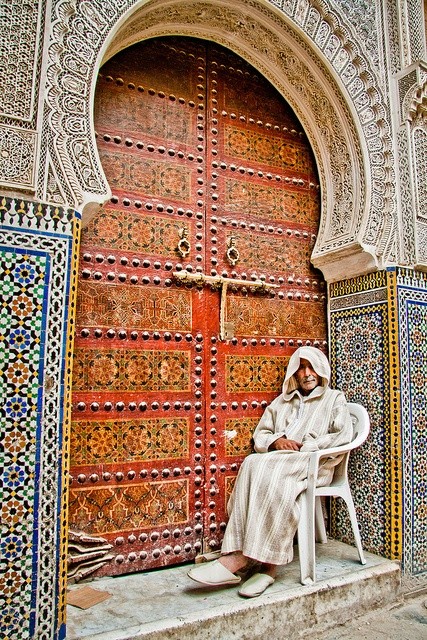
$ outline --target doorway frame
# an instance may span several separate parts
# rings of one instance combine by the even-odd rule
[[[65,0],[52,2],[43,73],[42,118],[36,191],[37,200],[73,209],[81,215],[83,228],[110,197],[110,189],[104,175],[97,150],[92,112],[97,75],[102,64],[120,50],[144,39],[170,35],[185,36],[209,40],[228,48],[251,64],[274,86],[293,109],[303,126],[315,155],[321,187],[321,219],[318,237],[312,256],[313,265],[322,271],[327,282],[358,276],[383,268],[395,257],[394,240],[397,234],[396,212],[392,194],[394,161],[385,104],[369,60],[352,39],[352,30],[343,17],[329,11],[325,2],[289,3],[289,7],[278,8],[275,0],[196,0],[190,4],[182,0],[104,0],[83,0],[71,10]],[[66,587],[65,554],[67,530],[67,511],[65,498],[61,510],[60,594],[64,597]],[[69,320],[72,325],[76,291],[74,287],[69,308]],[[63,428],[64,444],[69,440],[69,419],[65,416]],[[67,468],[58,469],[60,485],[66,487]],[[79,252],[79,232],[76,224],[74,255]],[[66,367],[71,370],[71,355]]]
[[[383,268],[394,251],[393,240],[396,234],[396,214],[392,198],[393,160],[384,102],[378,89],[372,90],[376,82],[368,60],[349,36],[351,32],[342,17],[328,12],[326,6],[321,13],[318,2],[305,3],[305,8],[278,9],[272,0],[207,1],[196,0],[190,4],[180,0],[124,0],[118,8],[113,1],[99,4],[83,0],[72,14],[61,10],[62,2],[55,6],[52,18],[52,38],[48,51],[47,80],[45,90],[45,131],[41,152],[44,159],[38,182],[38,197],[49,200],[46,186],[54,178],[62,199],[81,213],[83,228],[111,194],[101,165],[96,146],[92,112],[97,73],[101,65],[118,51],[144,39],[172,35],[208,39],[228,48],[251,64],[275,87],[296,113],[310,142],[316,159],[321,187],[321,219],[317,241],[312,256],[313,265],[323,271],[326,281],[332,282],[349,275],[356,276]],[[386,148],[388,153],[377,153]]]

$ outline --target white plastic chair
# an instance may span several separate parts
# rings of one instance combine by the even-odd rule
[[[334,448],[320,450],[312,453],[309,465],[307,490],[301,496],[300,507],[301,511],[298,529],[298,542],[300,563],[301,583],[305,585],[314,583],[316,579],[315,566],[315,542],[327,543],[327,538],[321,502],[321,496],[341,497],[345,502],[349,512],[353,533],[361,564],[365,564],[366,560],[363,551],[354,504],[349,485],[347,474],[350,452],[361,445],[366,439],[369,433],[370,425],[369,415],[364,407],[355,403],[348,403],[353,422],[354,431],[351,443]],[[316,487],[318,472],[321,460],[326,456],[344,454],[343,460],[334,468],[334,475],[330,485],[323,487]]]

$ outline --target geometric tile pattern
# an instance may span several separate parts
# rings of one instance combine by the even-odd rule
[[[0,391],[4,400],[4,410],[0,433],[1,455],[0,479],[3,492],[1,515],[3,527],[0,549],[1,565],[0,590],[4,596],[0,626],[0,636],[9,640],[22,640],[35,637],[41,640],[64,637],[65,583],[63,570],[65,557],[60,555],[65,541],[65,512],[63,508],[63,456],[64,396],[68,339],[67,321],[73,242],[73,228],[76,223],[75,212],[3,197],[1,202],[0,263],[2,286],[0,317]]]
[[[37,563],[38,545],[38,497],[36,490],[40,482],[39,442],[37,447],[38,416],[41,406],[41,392],[39,382],[40,367],[43,360],[44,345],[41,339],[46,319],[43,315],[45,288],[49,279],[50,262],[49,257],[18,249],[2,251],[0,268],[3,275],[2,288],[2,304],[0,312],[0,338],[1,396],[5,399],[1,449],[2,459],[0,471],[3,490],[2,513],[2,522],[7,531],[0,543],[0,555],[2,559],[2,572],[0,576],[0,591],[4,594],[5,604],[1,626],[1,634],[9,634],[14,620],[22,622],[32,630],[34,626],[33,596],[36,586],[32,572],[33,564]]]
[[[365,407],[370,415],[371,427],[370,435],[362,447],[353,452],[349,466],[349,476],[364,548],[372,552],[382,555],[389,555],[388,541],[390,526],[385,517],[387,496],[387,475],[386,468],[389,463],[387,441],[388,386],[387,337],[387,304],[383,303],[345,309],[331,313],[331,362],[334,373],[333,386],[344,391],[348,401],[359,403]],[[334,536],[346,542],[352,541],[352,532],[345,507],[334,501],[332,513],[332,531]]]
[[[107,390],[116,391],[120,390],[129,391],[137,390],[152,391],[161,390],[188,391],[190,387],[189,377],[190,373],[189,354],[184,351],[140,351],[124,349],[119,350],[109,349],[102,350],[76,349],[74,354],[75,360],[73,375],[73,391],[91,389],[95,391]]]
[[[253,392],[261,391],[266,393],[280,390],[288,360],[286,357],[266,356],[239,356],[226,355],[226,393]]]
[[[243,418],[229,419],[225,420],[225,434],[226,438],[225,449],[226,456],[245,456],[253,452],[252,435],[259,421],[259,418],[255,418],[241,417]]]
[[[329,316],[330,316],[332,384],[343,390],[349,400],[363,404],[369,412],[371,425],[369,437],[362,447],[351,454],[349,467],[349,476],[361,530],[363,544],[367,549],[394,559],[400,559],[402,552],[402,483],[400,459],[401,444],[400,436],[399,374],[395,280],[393,269],[343,281],[330,285]],[[331,530],[334,536],[343,540],[352,541],[351,527],[347,515],[347,511],[339,501],[333,501],[331,512]]]
[[[403,523],[404,531],[403,568],[405,580],[411,579],[414,587],[427,585],[427,420],[426,416],[427,396],[427,283],[425,274],[399,269],[397,277],[397,290],[399,315],[401,414],[403,469],[404,517]]]
[[[427,586],[427,444],[426,440],[427,422],[425,408],[427,404],[427,274],[408,269],[390,268],[385,271],[333,284],[330,288],[331,361],[334,385],[343,389],[349,400],[362,403],[370,414],[371,432],[367,442],[350,457],[349,474],[364,546],[369,550],[401,561],[403,572],[402,580],[405,591]],[[336,501],[332,509],[332,532],[335,537],[351,541],[351,529],[345,509]]]
[[[125,461],[148,461],[172,458],[176,459],[188,457],[189,453],[189,418],[174,417],[174,418],[159,418],[128,420],[94,421],[85,420],[72,422],[71,431],[71,465],[110,464]]]

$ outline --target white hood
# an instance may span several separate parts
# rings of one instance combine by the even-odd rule
[[[317,375],[321,377],[321,386],[326,387],[328,386],[330,379],[331,372],[328,360],[324,354],[320,349],[313,347],[305,346],[297,349],[292,355],[289,361],[282,389],[285,396],[298,388],[298,384],[294,376],[300,365],[300,360],[305,359],[309,361]]]

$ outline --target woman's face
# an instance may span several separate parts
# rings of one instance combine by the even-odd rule
[[[295,375],[300,390],[303,395],[308,395],[315,388],[320,384],[320,378],[317,374],[312,367],[311,363],[305,359],[301,359],[299,367],[296,372]]]

